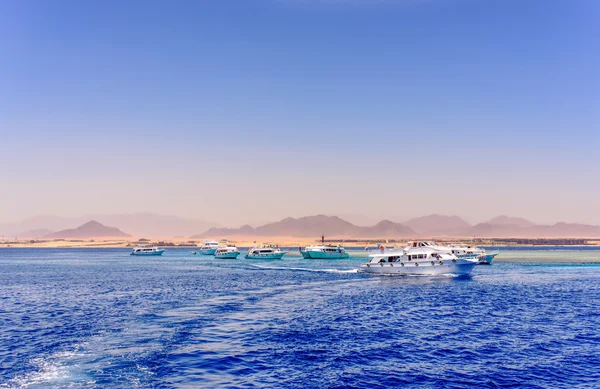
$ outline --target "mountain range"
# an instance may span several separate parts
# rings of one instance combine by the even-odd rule
[[[95,215],[90,215],[78,217],[42,216],[33,217],[19,222],[9,223],[0,223],[0,235],[23,238],[39,238],[56,231],[73,228],[89,221],[94,220],[105,225],[117,226],[134,236],[143,237],[164,237],[189,236],[218,225],[214,223],[200,220],[182,218],[177,216],[163,215],[152,213],[131,213],[133,214]]]
[[[400,238],[423,237],[522,237],[542,238],[563,237],[600,237],[600,226],[562,222],[551,225],[537,225],[522,218],[503,216],[496,217],[486,222],[472,225],[457,216],[433,215],[415,218],[402,223],[384,220],[372,226],[357,226],[336,216],[317,215],[299,218],[286,218],[278,222],[270,223],[254,228],[248,225],[235,229],[229,228],[212,228],[202,234],[191,236],[195,239],[206,238],[218,238],[230,236],[277,236],[300,237],[317,237],[321,235],[332,237],[363,238]]]
[[[202,234],[192,236],[193,240],[206,237],[214,237],[240,235],[251,236],[279,236],[302,237],[313,237],[317,235],[336,236],[386,238],[409,236],[413,236],[415,234],[412,229],[404,225],[386,220],[382,221],[371,227],[365,227],[357,226],[336,216],[315,215],[296,219],[289,217],[278,222],[270,223],[254,228],[248,225],[243,226],[238,229],[224,228],[212,228]]]
[[[239,228],[220,228],[211,223],[202,221],[149,213],[136,214],[104,215],[98,218],[65,218],[50,216],[44,216],[28,219],[20,223],[0,224],[0,235],[31,239],[36,238],[46,238],[50,239],[92,237],[124,237],[129,235],[137,237],[190,237],[194,239],[231,237],[233,236],[260,237],[278,236],[308,238],[316,238],[322,235],[329,237],[362,238],[468,237],[489,238],[509,238],[514,237],[535,238],[600,237],[600,226],[561,222],[550,225],[540,225],[518,217],[499,216],[484,222],[472,225],[459,217],[435,214],[411,219],[400,223],[386,219],[370,226],[360,226],[337,216],[316,215],[298,218],[288,218],[254,227],[247,224]],[[96,224],[116,226],[112,232],[101,229]],[[81,229],[91,219],[96,223]]]

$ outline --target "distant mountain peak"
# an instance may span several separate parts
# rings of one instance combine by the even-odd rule
[[[368,227],[363,227],[357,226],[337,216],[329,216],[320,214],[316,215],[303,217],[296,219],[288,217],[276,222],[266,224],[253,229],[249,226],[244,226],[238,229],[218,228],[213,228],[200,235],[194,236],[191,238],[219,238],[225,236],[282,236],[305,237],[313,237],[316,239],[323,235],[327,237],[372,237],[374,238],[395,237],[399,238],[414,235],[414,231],[408,227],[401,224],[392,222],[388,220],[383,220],[374,226]]]
[[[519,217],[511,217],[504,215],[500,215],[488,221],[487,223],[494,226],[507,226],[511,225],[516,226],[522,228],[531,227],[535,225],[535,224],[523,218]]]
[[[437,214],[432,214],[430,215],[414,218],[407,221],[403,224],[420,234],[435,236],[445,235],[450,236],[456,236],[460,234],[471,227],[471,225],[461,218],[455,215],[449,216]]]
[[[85,223],[76,228],[63,230],[49,234],[43,237],[46,239],[74,239],[91,238],[114,237],[128,237],[131,236],[114,227],[108,227],[94,220]]]
[[[90,228],[101,227],[105,227],[105,226],[98,222],[94,220],[90,220],[92,221],[87,222],[77,228]]]

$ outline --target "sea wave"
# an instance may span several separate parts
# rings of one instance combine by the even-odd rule
[[[274,263],[233,260],[191,260],[187,252],[145,262],[113,250],[72,251],[55,249],[46,261],[43,250],[20,250],[0,259],[0,388],[45,388],[100,387],[104,388],[219,387],[291,388],[392,387],[595,387],[600,380],[600,336],[597,331],[600,294],[600,267],[500,262],[474,268],[471,277],[378,277],[356,273],[361,260],[320,261],[286,260]]]

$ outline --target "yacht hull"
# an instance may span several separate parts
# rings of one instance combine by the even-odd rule
[[[217,249],[216,248],[214,249],[200,249],[199,252],[202,255],[214,255]]]
[[[483,264],[487,265],[491,264],[492,260],[500,253],[497,252],[495,253],[490,253],[483,255],[479,257],[479,264]]]
[[[239,255],[241,253],[237,252],[231,252],[233,253],[228,253],[216,255],[215,256],[216,259],[236,259]]]
[[[150,252],[133,252],[129,255],[140,256],[159,256],[163,254],[165,250],[163,249],[159,250]]]
[[[442,265],[436,262],[433,266],[431,263],[425,262],[415,266],[415,263],[405,263],[404,266],[400,263],[387,263],[373,264],[371,263],[362,265],[359,271],[367,273],[380,274],[407,275],[441,275],[445,274],[468,275],[477,264],[475,261],[466,261],[458,263],[445,261]]]
[[[349,258],[349,254],[345,251],[340,253],[339,251],[333,252],[311,251],[306,251],[301,253],[305,259],[344,259]]]
[[[246,254],[245,257],[247,259],[282,259],[282,257],[287,253],[283,252],[282,253],[268,254],[264,254],[250,255]]]

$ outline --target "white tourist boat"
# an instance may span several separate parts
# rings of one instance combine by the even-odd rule
[[[432,241],[414,241],[412,242],[408,242],[407,247],[413,248],[420,247],[427,247],[441,252],[455,254],[458,258],[469,259],[477,259],[479,264],[491,264],[492,260],[500,253],[497,251],[488,253],[485,249],[470,245],[453,244],[446,246],[440,245]]]
[[[448,246],[451,251],[455,255],[460,258],[477,258],[479,264],[491,264],[492,260],[499,254],[499,251],[492,252],[488,252],[483,248],[478,247],[469,245],[457,245],[453,244]]]
[[[238,247],[229,246],[227,247],[221,247],[216,250],[214,254],[215,258],[220,259],[233,259],[237,258],[240,253],[240,251],[236,248]]]
[[[283,251],[278,248],[268,247],[260,247],[258,248],[251,248],[245,256],[246,259],[281,259],[287,252]]]
[[[453,254],[445,252],[441,252],[431,247],[422,246],[408,247],[396,250],[383,250],[378,253],[374,253],[369,256],[370,261],[362,265],[358,270],[362,272],[381,274],[414,275],[436,275],[449,274],[464,275],[469,274],[478,263],[477,258],[459,258]]]
[[[143,256],[153,256],[162,255],[165,250],[157,247],[146,247],[138,246],[134,248],[133,249],[130,255]]]
[[[349,258],[349,255],[345,249],[345,248],[340,245],[336,246],[328,245],[321,245],[319,246],[307,246],[303,248],[301,246],[300,251],[301,255],[306,259],[342,259]]]
[[[202,245],[199,250],[200,255],[214,255],[216,251],[219,247],[219,243],[216,241],[204,241]]]

